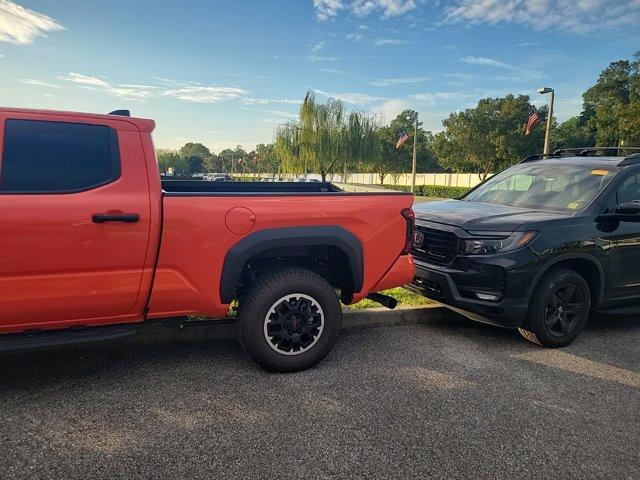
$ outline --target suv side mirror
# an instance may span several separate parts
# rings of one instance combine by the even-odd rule
[[[640,201],[634,201],[632,202],[627,202],[619,205],[614,212],[605,213],[595,218],[597,222],[607,221],[630,222],[640,223]]]
[[[617,214],[628,215],[640,215],[640,201],[629,202],[623,203],[617,207],[616,212]]]

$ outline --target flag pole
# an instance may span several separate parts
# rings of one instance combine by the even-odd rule
[[[416,176],[417,144],[417,139],[418,117],[418,113],[416,112],[415,122],[414,129],[414,142],[413,149],[412,170],[412,174],[411,193],[414,193],[416,180]]]

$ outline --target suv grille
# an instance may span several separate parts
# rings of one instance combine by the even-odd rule
[[[421,258],[431,263],[443,265],[448,265],[452,263],[458,251],[458,237],[454,234],[450,232],[428,228],[416,225],[414,233],[414,242],[412,252],[415,257]]]

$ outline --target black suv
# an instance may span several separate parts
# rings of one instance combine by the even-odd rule
[[[532,156],[492,177],[458,199],[415,205],[416,220],[413,251],[416,267],[415,281],[408,288],[445,305],[475,320],[518,329],[525,338],[548,347],[566,346],[576,338],[593,310],[621,313],[640,310],[640,153],[623,157],[601,156],[622,149],[560,150],[546,156]]]

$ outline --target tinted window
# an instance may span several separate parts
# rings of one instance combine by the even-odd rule
[[[558,160],[546,162],[535,162],[518,164],[492,177],[467,195],[462,199],[474,202],[514,206],[528,208],[538,208],[564,211],[581,210],[588,206],[595,197],[614,176],[615,172],[608,168],[585,165],[565,164]]]
[[[619,188],[617,192],[617,201],[618,205],[624,203],[632,202],[636,201],[640,201],[640,174],[635,174],[627,178]]]
[[[4,148],[0,173],[0,190],[7,192],[30,192],[35,193],[80,191],[108,183],[118,178],[120,174],[120,165],[117,135],[114,129],[106,126],[70,123],[23,120],[7,120],[5,125]]]

